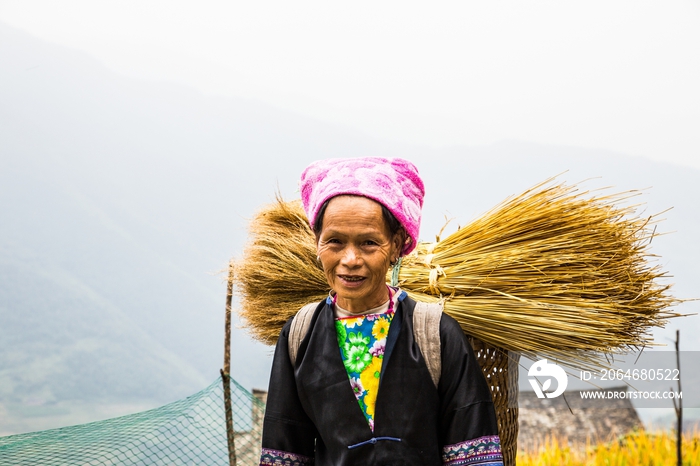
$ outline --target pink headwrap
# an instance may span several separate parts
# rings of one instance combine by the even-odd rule
[[[416,168],[411,162],[398,158],[389,159],[385,158],[368,157],[366,158],[330,159],[317,161],[308,166],[302,174],[300,185],[303,206],[312,229],[319,211],[325,202],[335,196],[346,194],[363,196],[379,202],[389,209],[405,229],[411,240],[404,248],[402,254],[408,254],[416,247],[418,237],[424,193],[424,186]]]

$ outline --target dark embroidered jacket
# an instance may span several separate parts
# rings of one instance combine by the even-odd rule
[[[284,326],[276,347],[271,376],[263,431],[261,465],[422,465],[502,465],[495,414],[489,389],[465,335],[455,320],[445,314],[441,319],[442,374],[438,388],[434,384],[413,335],[412,315],[416,302],[406,297],[399,304],[389,330],[375,410],[375,431],[371,431],[352,390],[339,350],[332,307],[325,301],[320,303],[313,316],[309,332],[301,342],[295,366],[291,364],[288,352],[288,338],[291,320]]]

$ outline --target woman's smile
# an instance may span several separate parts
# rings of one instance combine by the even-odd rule
[[[365,279],[365,277],[348,275],[337,275],[339,279],[340,279],[346,282],[351,286],[354,286],[362,283]]]

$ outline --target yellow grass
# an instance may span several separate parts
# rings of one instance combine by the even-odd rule
[[[668,466],[676,465],[676,441],[675,434],[666,432],[650,433],[643,431],[636,431],[622,438],[611,441],[577,447],[568,446],[567,440],[554,437],[549,439],[539,448],[533,452],[519,452],[517,458],[517,466]],[[684,434],[682,445],[683,466],[700,466],[700,432]]]
[[[549,180],[505,202],[448,236],[433,243],[421,243],[412,254],[404,258],[398,276],[400,286],[416,299],[427,301],[444,300],[446,312],[458,321],[466,333],[495,346],[519,352],[534,359],[545,357],[578,368],[594,368],[608,365],[604,355],[650,344],[650,328],[663,325],[674,314],[670,307],[679,302],[670,295],[668,286],[658,282],[665,274],[655,263],[647,247],[655,234],[656,216],[638,217],[634,206],[625,205],[636,193],[598,195]],[[330,291],[316,258],[315,241],[299,201],[285,202],[280,200],[260,211],[250,224],[250,241],[241,260],[236,263],[237,288],[241,298],[240,314],[255,337],[269,344],[274,343],[283,324],[304,304],[322,299]]]

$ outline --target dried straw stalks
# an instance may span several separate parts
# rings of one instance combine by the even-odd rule
[[[669,308],[679,302],[668,293],[669,287],[657,281],[667,275],[648,260],[654,257],[646,250],[655,233],[656,216],[641,218],[636,215],[634,206],[623,207],[619,204],[637,194],[632,192],[594,197],[576,188],[548,180],[518,196],[510,198],[486,214],[436,243],[421,243],[413,253],[403,259],[399,273],[399,285],[415,299],[427,301],[445,300],[445,311],[458,321],[465,332],[487,343],[534,358],[546,357],[575,368],[594,368],[607,366],[606,355],[649,345],[651,327],[665,325],[666,319],[677,315]],[[236,268],[237,286],[242,299],[240,313],[255,338],[269,344],[275,342],[284,323],[305,304],[323,299],[330,290],[316,258],[315,241],[299,201],[287,202],[279,200],[258,213],[250,225],[251,241]]]

